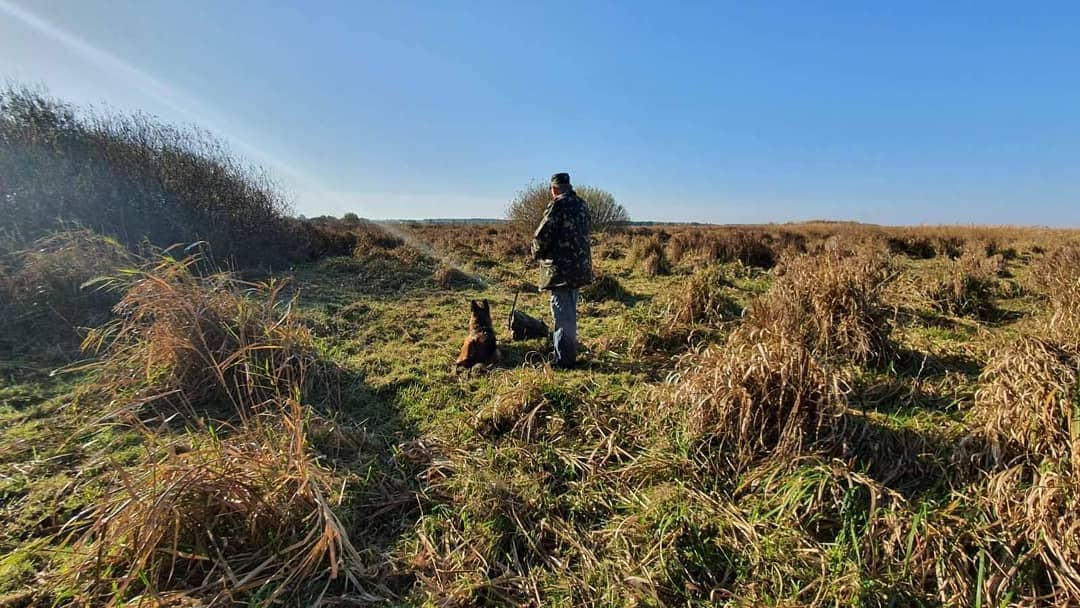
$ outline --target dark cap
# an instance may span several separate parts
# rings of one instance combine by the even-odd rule
[[[570,184],[570,177],[568,173],[557,173],[551,176],[551,184],[561,186]]]

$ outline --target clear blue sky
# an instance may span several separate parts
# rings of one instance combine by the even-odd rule
[[[565,170],[577,181],[607,188],[639,219],[741,222],[847,219],[886,223],[1008,223],[1080,226],[1080,3],[904,2],[731,3],[315,2],[0,0],[0,76],[46,85],[56,96],[123,109],[142,108],[172,122],[198,122],[228,139],[236,151],[269,168],[294,195],[299,214],[355,212],[371,218],[501,216],[509,198],[529,180]]]

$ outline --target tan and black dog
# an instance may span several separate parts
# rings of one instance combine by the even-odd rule
[[[478,364],[487,364],[495,362],[498,358],[498,352],[495,333],[491,318],[489,302],[485,299],[481,301],[471,301],[470,335],[465,339],[459,358],[454,364],[459,367],[471,367]]]

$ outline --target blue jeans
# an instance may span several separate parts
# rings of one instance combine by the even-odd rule
[[[575,363],[577,348],[577,311],[578,289],[562,287],[551,289],[551,307],[554,324],[552,339],[554,346],[555,356],[553,364],[559,366],[569,366]]]

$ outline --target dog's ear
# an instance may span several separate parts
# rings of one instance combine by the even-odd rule
[[[482,299],[482,308],[490,312],[490,305],[488,300],[484,299],[483,301]]]
[[[480,306],[476,300],[471,300],[470,303],[470,307],[471,311],[475,313],[476,312],[480,310]]]

